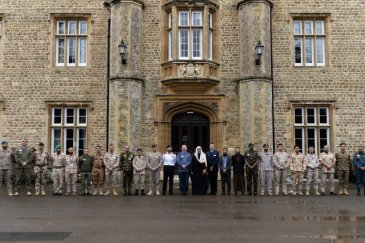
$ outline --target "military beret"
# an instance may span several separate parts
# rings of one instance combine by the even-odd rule
[[[268,147],[268,144],[265,143],[263,146],[264,147]]]
[[[172,146],[171,145],[167,145],[166,148],[172,148]]]
[[[3,139],[1,143],[2,144],[8,144],[8,141],[5,139]]]
[[[56,150],[61,149],[61,145],[56,145],[55,149],[56,147]]]
[[[38,145],[40,146],[44,146],[44,143],[43,142],[39,142]]]

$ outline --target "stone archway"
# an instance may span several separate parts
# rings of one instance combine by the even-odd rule
[[[222,146],[223,138],[223,131],[222,110],[221,100],[216,100],[208,102],[204,100],[201,102],[185,100],[181,101],[174,99],[168,102],[164,102],[158,101],[158,105],[160,106],[159,113],[160,118],[158,121],[158,140],[161,145],[163,149],[172,142],[171,134],[172,134],[171,128],[173,118],[180,114],[187,113],[187,112],[200,114],[206,117],[209,121],[209,142],[215,143],[218,149]]]

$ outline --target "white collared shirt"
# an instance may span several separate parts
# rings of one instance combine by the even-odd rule
[[[175,166],[176,162],[176,155],[173,153],[166,153],[163,155],[162,162],[163,160],[163,165],[166,166]]]

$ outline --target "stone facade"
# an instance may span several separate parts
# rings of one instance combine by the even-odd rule
[[[175,1],[163,0],[123,0],[103,1],[99,0],[57,1],[35,0],[24,1],[2,0],[0,4],[1,32],[0,47],[0,137],[7,137],[15,147],[23,136],[28,138],[34,146],[40,139],[51,146],[51,108],[62,106],[88,106],[88,146],[93,149],[96,144],[102,144],[104,148],[109,141],[118,144],[118,149],[129,143],[134,151],[138,147],[148,151],[152,143],[159,143],[161,152],[170,141],[172,117],[182,112],[201,110],[212,122],[210,139],[221,149],[226,146],[232,149],[236,146],[247,147],[248,143],[255,142],[258,150],[263,143],[283,143],[289,152],[294,144],[293,109],[296,104],[330,105],[331,109],[331,149],[335,150],[342,140],[354,150],[356,145],[364,143],[365,113],[363,109],[365,102],[365,84],[362,80],[364,69],[364,48],[365,4],[354,0],[343,1],[285,0],[210,0]],[[203,38],[203,60],[181,62],[175,58],[166,60],[166,12],[178,13],[175,7],[184,5],[188,8],[200,8],[206,15],[211,10],[214,14],[213,60],[207,60],[208,40]],[[63,16],[69,18],[84,16],[88,21],[88,58],[86,67],[59,67],[55,65],[55,18]],[[320,16],[326,19],[326,64],[322,67],[294,67],[294,54],[293,19]],[[121,64],[118,46],[122,39],[127,44],[126,65]],[[259,66],[255,64],[255,46],[260,39],[264,47]],[[173,56],[177,57],[177,29],[173,29]],[[110,18],[110,68],[108,71],[108,22]],[[203,27],[204,37],[209,34],[206,20]]]

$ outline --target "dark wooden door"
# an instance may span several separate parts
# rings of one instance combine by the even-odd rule
[[[201,146],[203,149],[203,151],[207,151],[209,146],[209,136],[210,138],[209,129],[209,119],[205,116],[201,114],[193,112],[186,112],[188,113],[183,113],[176,116],[172,119],[171,136],[171,141],[173,148],[175,152],[180,152],[182,144],[187,144],[189,152],[193,152],[197,146]]]

